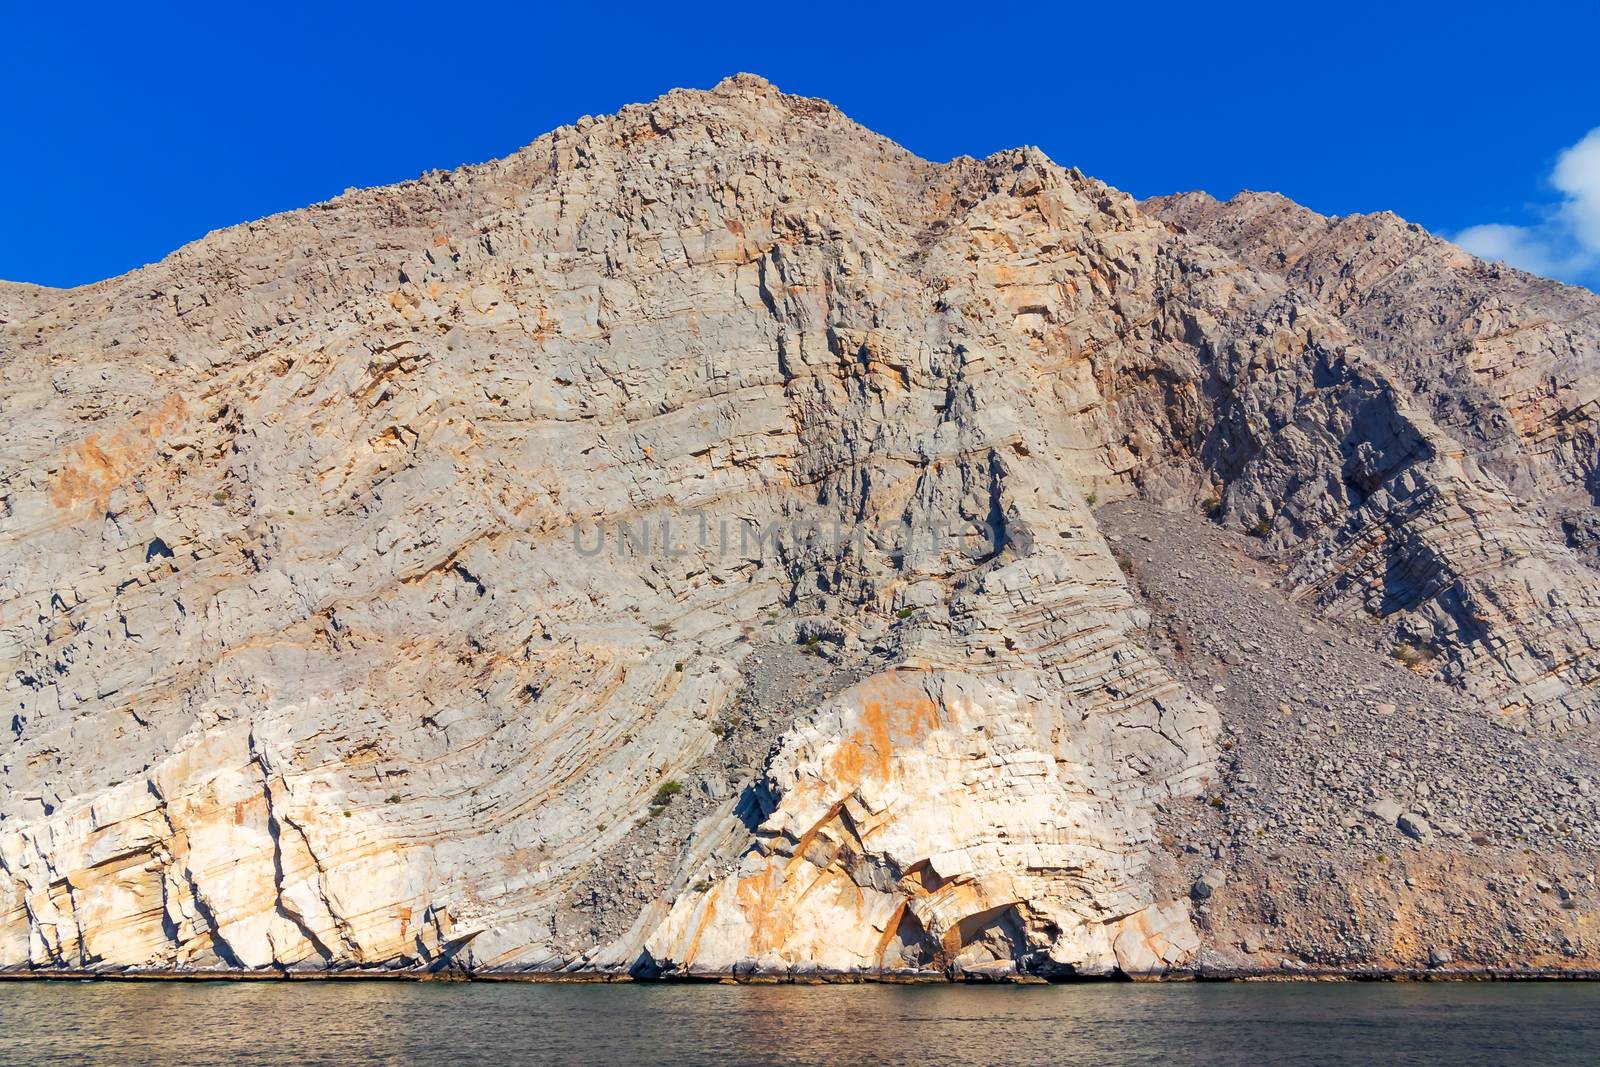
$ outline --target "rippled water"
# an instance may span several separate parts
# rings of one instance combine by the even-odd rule
[[[393,982],[220,983],[0,982],[0,1060],[8,1064],[702,1064],[1102,1064],[1485,1063],[1592,1064],[1600,1054],[1600,984],[1208,984],[991,987],[420,984]]]

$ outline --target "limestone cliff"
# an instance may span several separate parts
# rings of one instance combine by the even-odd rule
[[[1218,710],[1148,646],[1147,613],[1091,507],[1135,496],[1249,528],[1278,554],[1294,599],[1336,620],[1371,612],[1486,716],[1582,735],[1595,716],[1600,575],[1548,508],[1581,525],[1593,516],[1594,302],[1522,280],[1417,331],[1376,309],[1394,281],[1320,285],[1262,250],[1309,240],[1298,214],[1249,245],[1182,201],[1147,207],[1030,149],[932,165],[852,123],[829,106],[742,76],[553,131],[507,159],[370,191],[213,234],[138,272],[76,290],[0,287],[0,627],[11,716],[0,775],[0,967],[47,969],[441,969],[659,974],[1155,974],[1192,966],[1201,943],[1187,886],[1166,879],[1162,813],[1219,785]],[[765,673],[784,658],[854,679],[794,701]],[[1466,272],[1491,271],[1448,250],[1429,253]],[[1326,256],[1316,277],[1353,274]]]

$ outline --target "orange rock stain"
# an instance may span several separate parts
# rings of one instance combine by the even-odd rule
[[[187,405],[181,396],[173,393],[159,408],[136,419],[107,438],[92,434],[70,447],[50,489],[50,500],[57,509],[67,511],[88,503],[101,513],[108,508],[110,495],[126,479],[144,468],[155,453],[161,437],[175,429],[188,414]]]

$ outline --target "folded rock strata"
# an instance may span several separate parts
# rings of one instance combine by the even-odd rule
[[[1282,555],[1295,596],[1336,617],[1373,612],[1494,716],[1551,730],[1588,726],[1594,714],[1600,578],[1553,512],[1585,518],[1593,461],[1589,298],[1518,279],[1493,322],[1560,319],[1527,342],[1469,338],[1486,312],[1462,311],[1451,352],[1401,343],[1371,284],[1338,298],[1175,201],[1147,207],[1030,149],[932,165],[852,123],[828,105],[743,76],[556,130],[507,159],[372,190],[210,235],[144,270],[76,290],[0,287],[0,353],[9,387],[0,412],[0,642],[12,715],[0,773],[0,967],[45,969],[434,969],[661,974],[1158,974],[1190,965],[1198,944],[1186,888],[1163,885],[1157,812],[1215,781],[1218,715],[1142,643],[1146,617],[1090,505],[1137,493],[1261,532]],[[673,872],[620,937],[560,922],[600,857],[632,854],[689,770],[718,759],[764,619],[817,658],[863,664],[863,679],[800,711],[760,768],[669,850]],[[1504,410],[1511,425],[1463,434],[1452,404]],[[1456,393],[1422,400],[1429,352]],[[1514,380],[1496,391],[1471,375],[1492,364]]]

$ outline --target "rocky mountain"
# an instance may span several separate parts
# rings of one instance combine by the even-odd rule
[[[855,125],[832,107],[743,75],[555,130],[507,159],[365,192],[213,234],[146,269],[77,290],[0,286],[0,644],[11,716],[0,760],[0,967],[54,971],[347,970],[632,976],[967,977],[1595,967],[1600,603],[1595,422],[1600,298],[1473,259],[1391,216],[1325,219],[1271,196],[1137,201],[1029,149],[934,165]]]

